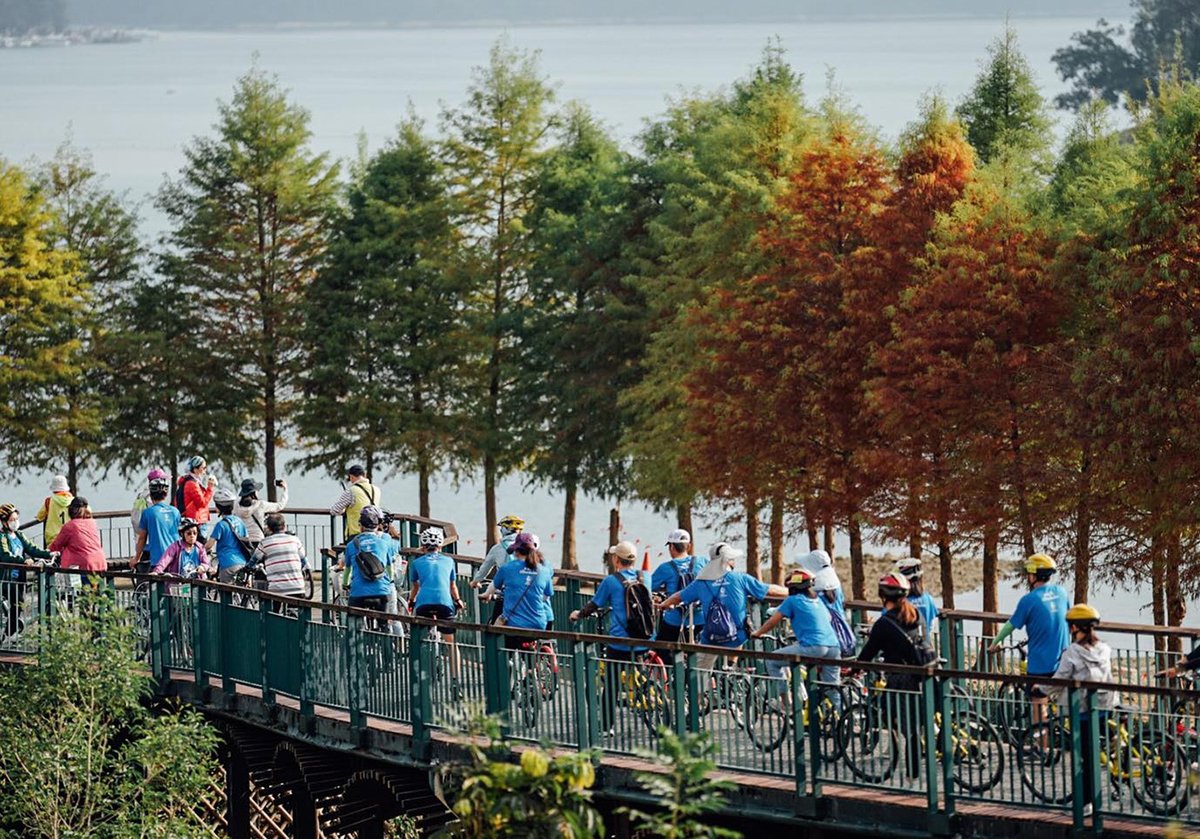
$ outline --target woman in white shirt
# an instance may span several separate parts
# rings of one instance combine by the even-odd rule
[[[265,519],[267,515],[283,511],[288,501],[288,491],[286,481],[278,480],[275,485],[280,489],[279,500],[274,502],[263,501],[258,498],[257,492],[263,488],[263,484],[248,477],[242,481],[239,493],[240,500],[234,507],[234,512],[243,522],[246,528],[247,540],[256,546],[265,536]]]

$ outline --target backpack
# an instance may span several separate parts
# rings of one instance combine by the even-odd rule
[[[691,557],[686,572],[680,572],[676,563],[672,560],[672,567],[676,574],[677,578],[677,591],[681,591],[688,585],[695,580],[695,567],[696,557]]]
[[[225,525],[245,561],[249,561],[251,558],[255,549],[255,545],[251,544],[249,540],[238,534],[231,524],[226,518],[222,518],[217,527],[223,524]],[[210,538],[217,538],[215,528]]]
[[[386,568],[380,559],[373,552],[360,548],[358,536],[353,542],[358,548],[355,559],[361,574],[366,581],[373,582],[383,577],[386,572]]]
[[[832,626],[837,637],[842,657],[846,658],[854,656],[856,650],[856,644],[853,632],[844,614],[834,604],[826,603],[826,607],[829,612]]]
[[[185,513],[184,490],[188,481],[198,482],[196,478],[190,474],[183,477],[178,483],[175,489],[173,500],[173,504],[183,516]]]
[[[911,664],[923,667],[936,662],[938,658],[937,652],[933,649],[925,630],[926,626],[923,617],[915,628],[907,630],[889,614],[885,613],[882,617],[890,621],[901,630],[912,646],[912,656],[914,660]]]
[[[728,608],[715,592],[706,613],[703,631],[704,639],[706,644],[726,644],[736,640],[741,629]]]
[[[644,584],[642,572],[638,572],[635,579],[627,579],[619,574],[614,574],[620,581],[624,589],[625,623],[627,637],[637,639],[649,639],[653,634],[655,622],[654,613],[648,588]]]

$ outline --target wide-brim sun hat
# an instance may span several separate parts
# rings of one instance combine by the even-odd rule
[[[242,480],[239,492],[239,497],[245,497],[254,493],[262,489],[264,485],[260,482],[258,482],[251,478]]]
[[[66,476],[58,475],[53,478],[49,486],[49,491],[54,493],[63,492],[69,492],[69,486]]]

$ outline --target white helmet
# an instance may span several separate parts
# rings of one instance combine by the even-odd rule
[[[445,535],[442,528],[436,526],[432,526],[421,532],[419,539],[419,543],[422,547],[439,549],[443,546]]]
[[[893,571],[902,575],[911,580],[922,575],[922,562],[920,558],[912,557],[907,557],[899,560],[893,565]]]

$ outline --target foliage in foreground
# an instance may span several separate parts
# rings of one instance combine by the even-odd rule
[[[55,616],[40,627],[43,643],[35,664],[0,672],[0,706],[9,710],[0,732],[0,820],[4,835],[28,837],[96,837],[107,838],[211,836],[211,832],[190,806],[207,790],[215,769],[216,734],[195,712],[150,712],[143,703],[150,690],[149,676],[134,659],[135,639],[128,613],[115,607],[107,593],[93,594],[85,585],[78,608]]]
[[[458,821],[437,834],[442,837],[565,837],[569,839],[585,839],[604,836],[603,822],[591,803],[591,789],[595,776],[590,754],[551,755],[548,751],[535,747],[522,752],[518,762],[513,762],[514,753],[501,739],[500,721],[493,716],[473,719],[464,726],[465,743],[470,753],[470,761],[452,768],[448,789]],[[486,747],[478,744],[486,739]]]
[[[707,733],[686,734],[681,737],[664,728],[660,732],[657,752],[643,752],[641,756],[663,768],[664,772],[641,772],[636,776],[639,783],[662,802],[663,810],[652,813],[628,809],[633,826],[645,835],[669,839],[686,839],[690,837],[723,837],[727,839],[740,839],[742,833],[705,824],[701,819],[706,814],[721,810],[725,803],[724,794],[733,788],[733,783],[712,778],[716,765],[714,757],[718,747]]]

